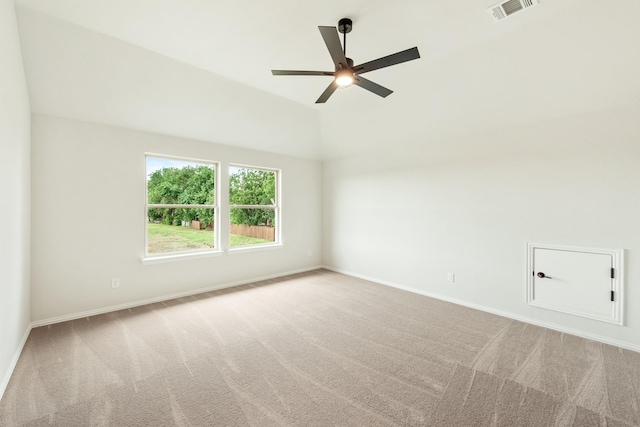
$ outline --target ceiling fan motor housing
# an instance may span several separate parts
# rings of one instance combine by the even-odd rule
[[[347,67],[348,69],[352,69],[354,65],[354,61],[350,58],[346,58],[347,62]]]
[[[352,20],[348,18],[341,18],[338,24],[338,31],[341,33],[347,33],[351,32],[352,28]]]

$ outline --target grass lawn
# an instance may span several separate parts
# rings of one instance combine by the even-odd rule
[[[185,251],[192,250],[213,248],[214,236],[213,231],[201,230],[196,230],[189,227],[175,226],[160,224],[148,223],[148,253],[153,254]],[[268,240],[241,235],[231,234],[230,239],[231,246],[237,246],[258,244],[265,243],[272,243]]]

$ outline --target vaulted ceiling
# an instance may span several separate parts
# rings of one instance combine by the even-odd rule
[[[250,1],[226,0],[17,0],[20,33],[33,112],[57,115],[313,158],[332,158],[378,143],[387,143],[398,138],[420,138],[428,141],[640,102],[640,1],[620,0],[607,5],[595,0],[540,0],[540,5],[516,14],[500,23],[493,23],[486,10],[494,0],[429,1],[333,0],[306,2],[291,0]],[[348,56],[360,63],[415,46],[420,49],[421,59],[370,73],[366,77],[395,91],[385,100],[354,86],[339,90],[325,105],[313,104],[330,81],[330,77],[273,77],[270,69],[332,70],[332,62],[317,28],[321,25],[335,25],[342,16],[354,19],[354,29],[348,36]],[[258,142],[251,142],[251,129],[220,130],[229,109],[245,109],[277,125]],[[309,133],[306,141],[299,141],[302,133]]]

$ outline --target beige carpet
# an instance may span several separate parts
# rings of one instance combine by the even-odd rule
[[[323,270],[33,329],[0,406],[0,425],[5,426],[355,426],[621,426],[640,425],[640,354]]]

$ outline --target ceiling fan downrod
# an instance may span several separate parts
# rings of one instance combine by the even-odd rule
[[[341,18],[338,24],[338,31],[343,34],[343,52],[346,57],[346,34],[352,31],[352,20],[348,18]]]

